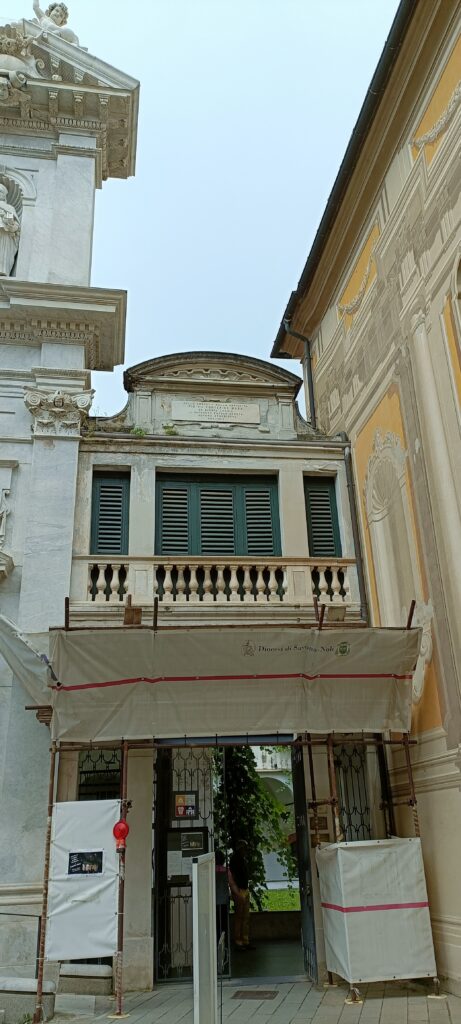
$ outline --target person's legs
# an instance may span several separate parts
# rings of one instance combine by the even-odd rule
[[[250,939],[250,894],[248,890],[245,890],[243,895],[242,904],[241,934],[243,945],[249,945]]]
[[[244,920],[245,908],[244,891],[240,889],[238,896],[234,898],[234,906],[235,910],[234,915],[234,942],[237,947],[241,947],[246,943],[243,936],[244,932]]]

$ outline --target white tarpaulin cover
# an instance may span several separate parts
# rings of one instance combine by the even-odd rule
[[[53,738],[74,741],[92,741],[197,736],[339,731],[408,731],[410,727],[412,674],[420,648],[421,630],[387,629],[227,629],[153,630],[130,628],[101,628],[84,630],[54,631],[50,634],[50,658],[60,685],[53,683]]]
[[[48,684],[49,680],[48,659],[45,653],[41,653],[32,646],[27,637],[19,631],[17,626],[4,616],[0,614],[0,652],[10,668],[36,703],[44,703],[49,701],[49,693]],[[48,634],[43,639],[48,646]]]
[[[320,893],[323,917],[327,968],[351,983],[436,976],[436,970],[428,902],[420,839],[397,839],[340,843],[317,848],[316,855],[320,884]]]
[[[112,831],[114,824],[120,819],[120,800],[102,800],[98,801],[60,802],[53,807],[50,872],[45,956],[49,960],[92,958],[114,955],[117,947],[118,873],[118,856]]]

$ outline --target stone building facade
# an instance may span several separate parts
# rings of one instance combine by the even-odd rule
[[[401,625],[411,599],[416,598],[416,620],[424,629],[423,649],[414,683],[413,732],[418,741],[413,756],[439,972],[457,992],[461,991],[461,894],[458,865],[461,840],[461,682],[460,579],[456,564],[461,534],[461,362],[460,265],[461,243],[461,16],[458,2],[423,0],[413,5],[402,1],[301,278],[287,306],[272,354],[300,358],[307,379],[312,375],[317,425],[329,435],[345,430],[351,443],[372,624]],[[400,761],[391,766],[395,794],[404,794]]]
[[[48,628],[63,625],[65,597],[69,596],[73,623],[121,625],[128,593],[151,621],[155,596],[159,596],[161,623],[215,624],[224,630],[239,622],[294,624],[314,622],[314,594],[329,606],[344,606],[351,625],[362,621],[344,440],[313,430],[300,415],[295,401],[302,381],[291,373],[250,357],[200,352],[156,358],[126,371],[127,406],[119,415],[105,419],[91,416],[91,370],[109,370],[123,362],[126,297],[122,291],[91,288],[90,273],[95,189],[109,176],[125,178],[135,170],[138,83],[81,50],[71,30],[28,22],[0,28],[0,129],[2,152],[0,202],[0,610],[40,647],[46,648]],[[0,842],[1,973],[34,975],[37,918],[40,913],[47,800],[49,733],[26,707],[28,697],[2,661],[0,699],[0,785],[3,826]],[[132,840],[127,872],[125,986],[147,988],[153,982],[152,879],[152,750],[130,751],[128,770]],[[73,751],[60,756],[56,799],[73,800],[89,794],[95,774]]]

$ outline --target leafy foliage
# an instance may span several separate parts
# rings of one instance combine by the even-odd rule
[[[240,746],[217,751],[214,755],[214,815],[215,847],[234,851],[238,839],[245,839],[248,845],[247,854],[252,902],[257,909],[263,909],[266,890],[263,852],[275,851],[286,868],[288,878],[292,879],[295,874],[295,865],[282,825],[287,816],[287,812],[266,789],[257,772],[255,757],[250,747]]]

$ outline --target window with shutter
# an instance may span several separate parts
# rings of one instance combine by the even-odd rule
[[[171,486],[165,485],[161,491],[161,504],[160,513],[162,526],[161,539],[161,553],[168,555],[189,554],[189,491],[187,486]]]
[[[128,474],[121,474],[117,475],[101,473],[94,475],[93,484],[91,554],[115,555],[128,553],[129,494],[130,486],[130,479]]]
[[[335,479],[322,477],[305,478],[305,493],[309,548],[310,557],[341,557],[341,544],[336,502],[335,485]]]
[[[234,489],[211,489],[207,487],[200,487],[200,553],[206,555],[235,554],[234,502]]]
[[[182,476],[168,478],[159,474],[157,478],[157,503],[156,552],[160,555],[252,555],[262,558],[280,554],[280,538],[278,516],[277,481],[272,478],[235,478]]]
[[[272,494],[269,488],[255,490],[246,487],[244,495],[245,501],[246,539],[247,555],[266,557],[276,554],[274,546],[274,531],[272,503]]]

